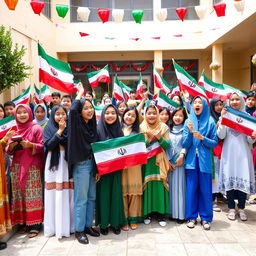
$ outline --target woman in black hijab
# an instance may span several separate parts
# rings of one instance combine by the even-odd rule
[[[72,223],[73,215],[71,209],[73,209],[73,200],[69,200],[73,197],[73,182],[70,182],[68,172],[68,165],[65,159],[65,153],[67,145],[67,127],[66,129],[67,113],[65,107],[59,105],[52,108],[50,118],[44,130],[44,143],[47,155],[44,174],[45,184],[44,227],[44,235],[48,237],[55,235],[58,238],[69,237],[70,233],[74,232],[73,221]]]
[[[98,139],[97,134],[95,110],[90,100],[82,99],[81,98],[84,92],[83,84],[78,84],[78,93],[76,98],[73,102],[69,112],[68,133],[68,147],[67,156],[70,172],[70,176],[73,176],[74,180],[74,212],[75,236],[80,243],[87,244],[89,243],[86,233],[96,237],[100,235],[98,231],[92,228],[96,196],[96,177],[95,179],[96,167],[92,152],[91,143],[96,142]]]
[[[121,232],[120,227],[121,226],[127,225],[127,221],[125,217],[124,211],[124,207],[122,195],[121,178],[121,171],[117,171],[107,174],[102,175],[97,184],[97,192],[96,215],[96,225],[100,225],[100,232],[104,235],[108,235],[108,226],[109,224],[113,227],[113,232],[118,235]],[[123,136],[123,134],[119,120],[118,116],[118,112],[114,105],[110,104],[103,109],[99,123],[97,128],[98,132],[99,140],[102,141]]]

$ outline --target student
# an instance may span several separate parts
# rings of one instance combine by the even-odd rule
[[[73,221],[73,182],[69,180],[68,167],[67,161],[64,159],[67,146],[67,130],[66,126],[67,114],[65,107],[59,105],[52,108],[49,120],[44,130],[44,139],[47,157],[46,160],[44,173],[45,181],[45,191],[44,196],[45,200],[44,209],[44,235],[48,237],[55,235],[57,238],[68,237],[74,232]]]
[[[247,96],[246,99],[246,104],[245,111],[252,116],[256,109],[256,95],[255,91],[250,91]]]
[[[180,95],[175,94],[171,96],[171,99],[178,104],[182,106],[184,105],[182,99]]]
[[[152,215],[155,213],[160,226],[166,226],[165,215],[168,214],[169,216],[169,190],[167,182],[167,177],[170,165],[168,160],[164,151],[148,159],[148,162],[145,166],[144,164],[142,169],[143,187],[143,208],[144,224],[150,224]],[[168,126],[159,120],[159,113],[157,107],[153,105],[151,105],[146,108],[145,113],[145,117],[144,121],[140,124],[140,132],[145,134],[146,142],[148,147],[153,140],[155,140],[158,142],[163,150],[166,150],[170,145],[168,130],[169,130]]]
[[[119,103],[118,101],[117,107],[119,116],[122,118],[123,115],[125,110],[127,109],[128,105],[125,103],[127,102],[121,101]]]
[[[0,104],[0,120],[1,120],[6,117],[5,115],[5,111],[3,106],[4,105]]]
[[[14,114],[17,126],[17,130],[16,135],[23,139],[19,142],[10,140],[7,149],[9,154],[13,155],[13,159],[11,169],[12,195],[11,211],[12,223],[13,226],[19,224],[20,225],[20,231],[25,233],[28,228],[29,232],[28,237],[31,238],[37,236],[40,230],[43,219],[42,181],[41,180],[41,176],[43,167],[42,156],[44,146],[43,141],[43,130],[39,125],[33,122],[32,112],[28,105],[20,104],[15,109],[15,114]]]
[[[15,131],[13,130],[9,130],[3,139],[0,140],[0,238],[6,235],[8,231],[11,231],[12,229],[10,214],[9,200],[7,186],[7,182],[5,168],[5,161],[4,154],[5,146],[8,140],[14,135]],[[8,243],[4,242],[0,242],[0,250],[2,250],[6,248]]]
[[[51,94],[52,100],[50,106],[52,108],[55,106],[60,104],[61,102],[61,94],[58,92],[54,92]]]
[[[72,105],[72,99],[70,95],[68,94],[64,95],[63,94],[61,101],[61,105],[65,107],[67,111],[67,113],[69,113],[71,105]]]
[[[169,134],[171,146],[166,152],[172,166],[173,164],[173,169],[169,172],[168,176],[168,180],[170,195],[170,216],[172,219],[176,219],[178,224],[182,224],[185,220],[186,185],[185,170],[184,165],[185,167],[185,159],[186,149],[182,147],[182,135],[184,127],[184,123],[187,117],[186,113],[184,108],[177,108],[173,113],[171,119],[170,130]]]
[[[121,231],[120,226],[124,226],[127,225],[127,221],[125,217],[123,200],[122,196],[121,175],[121,170],[111,173],[102,175],[99,180],[97,184],[97,191],[96,214],[96,225],[99,225],[101,234],[106,235],[108,234],[108,225],[111,225],[113,231],[117,236]],[[101,118],[97,127],[99,139],[101,141],[124,136],[120,124],[118,117],[118,112],[114,105],[110,104],[105,107],[102,111]]]
[[[47,114],[47,109],[45,105],[43,104],[39,104],[34,107],[34,115],[35,119],[34,119],[38,125],[39,125],[43,128],[45,128],[46,125],[48,121]]]
[[[15,108],[15,104],[11,101],[8,101],[4,103],[5,116],[7,117],[10,116],[14,115]]]
[[[186,212],[185,217],[187,220],[187,228],[194,228],[197,221],[198,213],[200,216],[202,225],[205,230],[209,230],[213,218],[212,197],[212,154],[211,149],[216,147],[218,141],[215,124],[213,120],[210,116],[209,108],[206,101],[203,97],[197,96],[192,100],[192,106],[189,118],[185,123],[183,133],[183,140],[182,147],[186,148],[187,152],[185,161],[186,175]]]
[[[74,181],[74,212],[75,232],[75,236],[79,243],[89,244],[89,241],[86,234],[96,237],[100,235],[98,231],[92,228],[96,196],[96,167],[91,147],[91,143],[98,141],[96,122],[95,110],[90,100],[86,99],[81,99],[84,92],[83,84],[78,84],[78,92],[76,98],[73,102],[70,111],[68,125],[68,160],[70,172],[70,177],[73,177]]]
[[[107,97],[105,99],[104,97],[103,104],[105,106],[111,104],[112,102],[111,98]]]
[[[132,89],[130,92],[130,96],[128,100],[127,104],[129,107],[133,107],[137,106],[140,102],[140,100],[136,100],[136,90]]]
[[[171,115],[169,109],[165,107],[163,107],[159,109],[159,115],[160,121],[164,123],[169,126],[170,120],[171,119]]]
[[[247,194],[253,194],[255,189],[254,178],[254,170],[251,151],[249,147],[254,141],[251,137],[241,133],[228,127],[223,125],[219,125],[218,130],[218,137],[225,140],[224,141],[222,152],[222,156],[220,162],[220,175],[219,179],[221,191],[227,194],[228,205],[229,211],[227,217],[231,220],[236,220],[236,213],[239,216],[242,221],[247,221],[247,215],[245,211],[244,211]],[[229,102],[229,106],[234,109],[245,112],[245,103],[243,97],[237,93],[233,93],[230,98]],[[235,201],[238,197],[238,211],[236,212],[235,208]],[[226,114],[226,109],[224,108],[221,113],[221,117]]]
[[[131,229],[134,230],[137,228],[137,223],[142,222],[142,195],[143,193],[142,188],[142,184],[141,165],[132,166],[127,168],[122,171],[122,188],[124,207],[125,211],[125,215],[129,224]],[[133,134],[139,133],[139,114],[136,108],[132,107],[128,107],[124,112],[122,118],[122,129],[125,137],[126,136]],[[129,231],[129,226],[127,225],[121,228],[125,231]]]
[[[218,145],[213,150],[213,157],[214,161],[213,168],[213,175],[212,190],[213,210],[213,211],[218,212],[222,211],[221,210],[216,201],[218,199],[224,199],[223,195],[219,191],[219,173],[220,163],[221,153],[223,142],[222,140],[219,140]],[[223,108],[223,103],[220,99],[216,98],[212,98],[210,102],[210,114],[214,121],[216,125],[217,128],[219,124],[219,119],[221,115],[221,112]]]
[[[86,91],[85,99],[90,100],[92,103],[94,96],[93,98],[93,93],[90,91]]]

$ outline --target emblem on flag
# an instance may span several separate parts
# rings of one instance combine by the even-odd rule
[[[243,123],[243,119],[240,117],[235,119],[237,120],[238,123]]]
[[[217,92],[219,91],[215,88],[212,88],[212,92]]]
[[[58,76],[58,75],[57,71],[53,68],[51,67],[50,69],[52,73],[54,76]]]
[[[121,155],[125,155],[127,152],[128,151],[124,148],[120,148],[118,151],[118,154]]]

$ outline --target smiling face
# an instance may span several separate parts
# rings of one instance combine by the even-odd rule
[[[180,111],[177,111],[173,117],[173,121],[174,125],[178,126],[179,125],[183,123],[184,119],[184,115],[182,111],[183,110],[178,110]]]
[[[110,98],[105,98],[104,103],[104,105],[107,105],[112,103]]]
[[[230,107],[231,107],[238,110],[241,108],[241,102],[239,96],[237,94],[233,94],[230,99]]]
[[[124,112],[127,107],[125,103],[123,102],[119,104],[118,109],[119,114],[122,116]]]
[[[214,109],[216,113],[220,114],[223,108],[223,105],[221,101],[219,101],[214,105]]]
[[[39,106],[39,108],[38,106],[35,112],[35,115],[38,121],[39,120],[40,121],[44,119],[45,115],[45,111],[43,107]]]
[[[131,126],[129,125],[133,125],[136,119],[136,114],[135,110],[131,110],[127,112],[126,112],[124,116],[124,119],[123,119],[126,125]]]
[[[82,117],[85,122],[88,122],[91,118],[92,120],[95,111],[94,110],[93,106],[89,101],[85,101],[81,114]]]
[[[255,107],[255,102],[256,104],[255,98],[253,95],[252,97],[248,97],[246,100],[246,104],[248,108],[252,108]]]
[[[66,121],[67,115],[66,117],[66,113],[63,108],[59,108],[55,113],[54,119],[56,123],[59,123],[61,121]]]
[[[164,109],[164,110],[160,112],[159,117],[161,122],[166,123],[169,121],[170,117],[166,109]]]
[[[9,106],[5,106],[4,108],[6,116],[6,117],[14,115],[15,107],[14,107],[10,105]]]
[[[69,112],[72,102],[71,102],[70,98],[63,98],[61,102],[61,106],[62,104],[67,110]]]
[[[155,108],[148,108],[148,109],[145,116],[148,123],[152,125],[156,123],[157,121],[157,112]]]
[[[110,106],[106,109],[104,116],[105,120],[106,123],[110,125],[114,123],[117,119],[117,115],[115,110],[114,107]]]
[[[202,113],[203,109],[203,103],[201,98],[197,98],[194,100],[193,107],[194,111],[196,115],[200,115]]]
[[[173,96],[172,100],[178,104],[181,105],[181,102],[179,96],[175,95],[176,96]]]
[[[29,114],[27,110],[23,107],[19,107],[17,110],[16,115],[18,122],[22,123],[26,123],[29,119]]]

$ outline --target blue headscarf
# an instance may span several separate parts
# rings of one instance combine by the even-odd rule
[[[34,119],[38,125],[42,126],[43,125],[47,122],[48,122],[49,119],[47,117],[47,109],[45,105],[43,104],[37,104],[34,108]],[[42,120],[38,120],[36,117],[36,111],[38,107],[42,107],[44,109],[45,113],[45,115],[43,119]]]
[[[191,111],[189,117],[190,120],[193,124],[193,131],[199,131],[202,136],[206,136],[210,131],[209,132],[210,127],[210,123],[209,121],[211,117],[210,118],[210,113],[208,105],[206,99],[202,97],[198,96],[196,96],[193,100],[192,102],[192,106]],[[202,111],[203,112],[199,115],[195,115],[197,114],[194,112],[194,102],[196,98],[200,98],[202,101],[203,106]],[[199,139],[193,138],[193,141],[194,145],[198,145],[200,142],[200,140]]]

